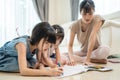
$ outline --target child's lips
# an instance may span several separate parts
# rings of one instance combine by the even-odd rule
[[[44,51],[47,51],[47,49],[44,49]]]

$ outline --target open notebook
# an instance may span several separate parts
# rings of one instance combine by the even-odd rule
[[[73,75],[85,72],[90,71],[101,71],[102,72],[107,71],[111,71],[113,69],[109,68],[100,66],[86,66],[78,64],[79,65],[71,66],[65,65],[63,68],[64,70],[62,75],[61,76],[57,76],[57,78],[63,78],[64,77]]]
[[[64,70],[62,75],[57,77],[58,78],[63,78],[64,77],[73,75],[81,73],[88,71],[87,67],[86,69],[85,66],[81,65],[70,66],[66,65],[63,67],[63,71]]]

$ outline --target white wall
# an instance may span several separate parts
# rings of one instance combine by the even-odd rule
[[[49,22],[52,24],[62,24],[68,22],[72,21],[71,20],[71,15],[70,11],[71,13],[70,6],[70,0],[49,0],[50,4],[49,5]]]

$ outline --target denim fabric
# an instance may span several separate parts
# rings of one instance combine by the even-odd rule
[[[5,43],[0,49],[0,71],[15,72],[19,72],[18,59],[18,54],[16,48],[15,49],[16,44],[18,44],[20,42],[24,43],[26,46],[26,51],[27,49],[26,53],[26,56],[28,67],[32,67],[35,63],[36,61],[37,60],[33,58],[33,55],[30,51],[30,45],[28,44],[29,42],[28,38],[30,37],[28,36],[24,35],[26,36],[22,36],[14,39]]]

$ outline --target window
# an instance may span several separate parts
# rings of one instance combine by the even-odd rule
[[[0,0],[1,1],[0,4],[0,11],[1,9],[0,14],[0,46],[2,46],[5,42],[14,38],[20,35],[30,35],[31,33],[31,31],[36,23],[40,22],[40,21],[35,10],[33,5],[32,0]],[[16,33],[18,32],[19,34]]]
[[[120,1],[120,0],[94,0],[95,6],[96,6],[95,10],[97,10],[95,12],[101,15],[105,15],[118,11],[120,11],[120,3],[119,5]]]

